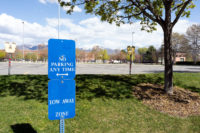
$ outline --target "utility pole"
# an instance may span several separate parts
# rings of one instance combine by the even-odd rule
[[[60,26],[60,3],[58,1],[58,40],[59,38]]]
[[[24,22],[22,22],[23,26],[23,61],[24,59]]]
[[[36,43],[37,49],[37,60],[38,62],[39,54],[39,44]]]

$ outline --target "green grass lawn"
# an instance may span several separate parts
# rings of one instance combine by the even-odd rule
[[[142,83],[146,83],[163,84],[163,74],[147,74],[145,75],[131,75],[133,76],[125,75],[77,75],[76,80],[76,114],[75,118],[65,120],[66,133],[78,132],[83,133],[131,133],[135,132],[142,133],[144,132],[161,133],[165,132],[170,133],[200,133],[200,116],[196,116],[184,118],[174,117],[156,111],[147,107],[133,97],[131,91],[132,86]],[[47,86],[48,80],[47,76],[31,75],[14,75],[12,76],[0,76],[0,133],[12,133],[14,129],[13,127],[18,124],[26,124],[30,126],[39,133],[52,133],[59,132],[59,120],[52,121],[48,120],[47,92],[48,92]],[[174,85],[176,85],[200,93],[200,73],[174,73]]]

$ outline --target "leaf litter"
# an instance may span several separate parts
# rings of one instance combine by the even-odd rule
[[[164,90],[164,86],[162,85],[158,85],[146,83],[141,83],[143,84],[139,84],[133,88],[133,95],[138,99],[142,101],[142,103],[148,106],[161,112],[166,113],[173,116],[183,117],[194,116],[200,115],[200,96],[199,94],[176,86],[172,88],[174,89],[173,94],[166,94]]]

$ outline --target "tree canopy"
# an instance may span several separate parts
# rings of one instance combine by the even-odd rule
[[[103,61],[104,64],[106,59],[107,61],[109,58],[108,54],[106,49],[102,49],[100,52],[102,61]]]
[[[37,55],[34,53],[27,53],[25,56],[25,60],[32,61],[36,61],[37,59]]]
[[[174,26],[180,17],[185,17],[183,16],[189,17],[190,15],[190,8],[194,8],[195,6],[192,0],[72,0],[68,2],[66,2],[63,0],[57,0],[60,2],[61,6],[65,6],[70,7],[67,11],[68,15],[72,13],[75,7],[75,6],[84,5],[84,9],[86,10],[86,13],[91,13],[100,16],[102,21],[106,21],[110,23],[116,22],[115,23],[119,26],[120,24],[129,23],[133,23],[136,19],[141,21],[142,26],[142,30],[146,30],[149,31],[156,30],[155,24],[160,24],[163,28],[164,24],[165,19],[166,21],[166,16],[169,12],[170,13],[170,17],[173,13],[175,17],[174,18],[170,23],[172,27]],[[166,9],[171,9],[169,10]]]
[[[100,17],[102,21],[106,21],[110,23],[116,23],[116,25],[120,26],[120,24],[128,23],[132,23],[136,20],[140,20],[142,26],[142,30],[147,30],[145,31],[151,32],[156,29],[156,25],[158,24],[162,27],[164,34],[164,50],[165,72],[165,83],[164,88],[167,93],[172,94],[173,92],[173,63],[172,56],[173,58],[172,49],[172,43],[171,41],[173,28],[178,21],[180,17],[185,17],[183,16],[190,17],[190,9],[195,7],[193,0],[71,0],[66,2],[62,0],[58,0],[61,6],[65,6],[69,7],[68,14],[72,13],[75,6],[84,5],[84,10],[85,8],[86,13],[91,13],[96,15]]]
[[[5,51],[1,50],[0,51],[0,60],[4,58],[5,58],[6,55]]]

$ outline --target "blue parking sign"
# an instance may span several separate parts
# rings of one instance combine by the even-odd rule
[[[50,80],[48,84],[48,118],[51,120],[60,120],[62,117],[62,119],[73,118],[75,115],[75,80]]]
[[[48,42],[48,77],[50,80],[48,84],[48,118],[51,120],[59,120],[63,121],[65,119],[69,118],[73,118],[75,115],[75,79],[74,81],[75,75],[76,66],[75,55],[75,41],[71,40],[51,39]]]
[[[48,42],[48,78],[51,79],[74,79],[75,77],[75,70],[76,66],[75,55],[75,41],[71,40],[54,39],[50,39]]]

